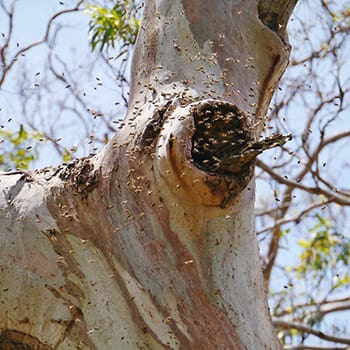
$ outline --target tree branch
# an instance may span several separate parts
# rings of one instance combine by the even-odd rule
[[[273,322],[274,326],[284,329],[295,329],[301,332],[311,334],[321,339],[323,339],[332,342],[341,343],[345,344],[350,345],[350,340],[349,338],[345,338],[333,336],[326,334],[321,331],[305,326],[301,324],[286,321],[278,320],[274,319]]]
[[[330,313],[338,312],[348,310],[350,310],[350,298],[348,297],[346,298],[331,300],[324,300],[316,302],[312,304],[308,303],[302,303],[294,305],[293,307],[297,309],[303,308],[305,309],[309,309],[316,306],[318,314],[322,315],[323,316]],[[275,314],[276,317],[281,317],[290,314],[290,311],[286,310],[281,311]]]
[[[303,217],[304,216],[316,208],[326,205],[330,203],[330,199],[322,202],[311,205],[307,208],[302,211],[297,215],[293,217],[289,218],[280,219],[276,221],[274,225],[266,227],[256,233],[258,235],[268,231],[270,231],[277,226],[281,226],[289,223],[294,222],[298,223]]]
[[[312,194],[320,195],[324,195],[331,201],[340,205],[346,205],[346,206],[350,205],[350,200],[346,198],[335,193],[332,193],[324,189],[316,187],[309,187],[295,181],[287,179],[284,177],[276,173],[268,166],[263,162],[261,160],[257,160],[257,166],[258,166],[265,171],[274,179],[282,184],[289,186],[293,188],[298,188]]]
[[[299,346],[285,347],[285,350],[349,350],[349,347],[329,347],[315,346],[301,345],[297,345]]]
[[[53,21],[62,15],[68,13],[74,12],[79,10],[79,6],[83,3],[83,0],[80,0],[75,7],[58,12],[51,17],[48,22],[47,26],[46,31],[42,39],[32,43],[17,51],[13,57],[6,66],[5,61],[6,63],[5,51],[9,44],[10,38],[12,31],[12,24],[14,13],[12,8],[9,14],[10,20],[9,35],[5,43],[4,47],[0,50],[0,55],[3,66],[2,74],[0,77],[0,86],[2,86],[9,71],[18,59],[20,55],[22,55],[34,47],[38,46],[48,41],[49,34],[52,26]]]

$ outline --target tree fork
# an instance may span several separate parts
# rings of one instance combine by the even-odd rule
[[[274,332],[267,304],[254,226],[254,158],[262,151],[282,144],[290,137],[278,135],[258,141],[269,102],[288,60],[289,47],[283,31],[276,32],[273,9],[267,1],[149,0],[145,4],[144,17],[135,49],[129,110],[119,132],[103,151],[94,157],[40,172],[25,174],[17,173],[1,176],[0,217],[0,278],[7,291],[1,294],[0,319],[1,341],[11,346],[15,337],[27,348],[82,349],[263,349],[276,350],[282,348]],[[280,25],[286,26],[287,17],[281,15]],[[285,1],[290,11],[296,1]],[[275,2],[280,9],[282,1]]]

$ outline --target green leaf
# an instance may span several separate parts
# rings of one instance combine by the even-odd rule
[[[121,43],[121,46],[129,46],[134,44],[135,42],[139,26],[139,21],[137,18],[137,8],[134,0],[126,0],[122,1],[120,0],[115,3],[115,5],[110,9],[100,6],[88,4],[84,12],[92,18],[89,24],[90,41],[93,52],[99,45],[99,50],[103,51],[104,47],[110,47],[115,48],[115,43],[117,42]]]
[[[327,271],[337,271],[342,268],[347,267],[350,260],[350,239],[342,236],[332,227],[332,223],[324,217],[317,215],[316,218],[317,220],[315,224],[310,230],[310,239],[301,239],[297,242],[302,249],[299,257],[300,261],[299,265],[293,268],[290,268],[289,271],[295,271],[298,278],[305,278],[306,274],[311,274],[321,280],[326,276]],[[340,283],[339,286],[344,284]]]
[[[28,133],[25,129],[23,125],[20,125],[18,132],[12,132],[8,130],[0,129],[0,135],[5,151],[0,156],[0,168],[4,170],[15,168],[20,169],[28,169],[31,163],[36,157],[36,146],[39,141],[43,139],[43,135],[38,132]]]
[[[71,159],[71,153],[66,149],[64,149],[64,151],[62,155],[63,161],[64,162],[69,162]]]

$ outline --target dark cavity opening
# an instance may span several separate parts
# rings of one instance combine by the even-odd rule
[[[195,132],[192,138],[192,157],[196,166],[201,169],[207,172],[229,174],[233,172],[226,166],[228,159],[235,155],[239,155],[242,149],[247,145],[251,138],[247,124],[247,119],[245,114],[236,106],[223,102],[217,102],[215,103],[208,103],[195,108],[192,112],[194,118],[195,128]]]

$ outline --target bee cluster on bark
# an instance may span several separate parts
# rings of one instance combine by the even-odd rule
[[[234,173],[236,169],[230,169],[230,166],[225,165],[225,161],[233,155],[239,155],[242,149],[251,139],[249,129],[246,125],[247,122],[244,113],[235,106],[230,104],[220,103],[216,103],[203,107],[193,113],[196,130],[192,138],[192,156],[196,166],[205,171],[221,173],[225,174]],[[237,169],[238,173],[241,169]]]

